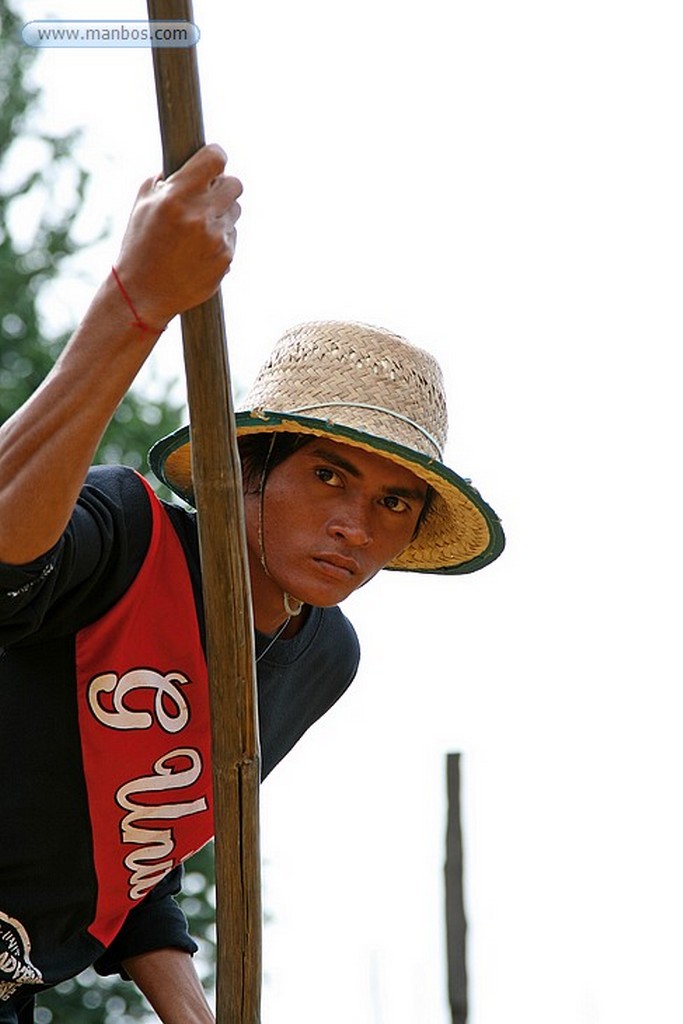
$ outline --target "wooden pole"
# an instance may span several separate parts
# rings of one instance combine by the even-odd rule
[[[261,894],[259,840],[259,798],[260,766],[252,614],[245,536],[240,467],[236,441],[225,330],[220,294],[181,316],[191,426],[193,481],[198,516],[211,703],[217,902],[217,1024],[257,1024],[260,1020],[261,962]],[[165,174],[175,171],[205,142],[196,51],[192,48],[152,48]],[[149,19],[194,21],[191,0],[147,0]]]
[[[453,1024],[466,1024],[468,1015],[468,999],[466,953],[466,923],[463,886],[463,856],[460,799],[460,754],[454,753],[447,756],[448,821],[447,826],[445,879],[446,885],[446,911],[448,975],[449,997]]]

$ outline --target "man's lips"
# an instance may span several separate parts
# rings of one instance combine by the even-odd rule
[[[339,555],[335,553],[322,553],[313,557],[313,560],[325,574],[337,579],[347,580],[351,577],[360,574],[360,566],[354,559]]]

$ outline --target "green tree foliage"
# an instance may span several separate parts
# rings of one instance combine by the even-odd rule
[[[42,289],[57,278],[62,262],[78,250],[73,230],[89,177],[77,164],[72,153],[78,133],[61,136],[51,135],[37,128],[35,114],[40,92],[30,81],[30,71],[38,52],[22,44],[20,34],[22,20],[5,0],[0,0],[0,183],[17,139],[39,140],[44,157],[17,182],[0,189],[0,423],[13,413],[32,393],[46,375],[66,341],[67,334],[52,331],[41,314],[39,299]],[[116,978],[99,979],[91,969],[40,997],[36,1019],[39,1024],[122,1024],[153,1019],[135,987]],[[100,446],[96,460],[143,467],[147,450],[157,438],[179,426],[182,410],[166,396],[152,403],[132,391],[124,399]],[[192,931],[201,948],[197,963],[209,990],[213,983],[214,942],[213,861],[212,847],[207,847],[188,862],[186,891],[179,901],[192,921]],[[29,244],[18,242],[11,226],[19,204],[28,203],[42,211]],[[72,203],[43,202],[53,194],[61,175],[72,181]]]

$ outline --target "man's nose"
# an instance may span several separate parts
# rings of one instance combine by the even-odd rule
[[[359,510],[348,509],[342,514],[337,515],[328,522],[327,531],[330,536],[338,540],[342,540],[352,547],[367,547],[371,542],[372,538],[370,526],[365,515]]]

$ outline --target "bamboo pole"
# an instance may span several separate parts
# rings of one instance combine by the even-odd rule
[[[468,998],[466,942],[467,927],[464,902],[463,855],[460,790],[461,786],[460,753],[447,754],[447,778],[448,812],[445,877],[446,893],[447,955],[449,998],[453,1024],[466,1024],[468,1016]]]
[[[235,434],[228,357],[220,294],[182,315],[183,344],[191,425],[193,480],[198,517],[211,704],[217,901],[217,1024],[258,1024],[260,1017],[261,967],[261,894],[259,840],[259,795],[260,767],[252,615],[245,536],[240,467]],[[192,48],[152,48],[165,174],[175,171],[205,142],[196,49]],[[194,21],[191,0],[147,0],[149,19]]]

